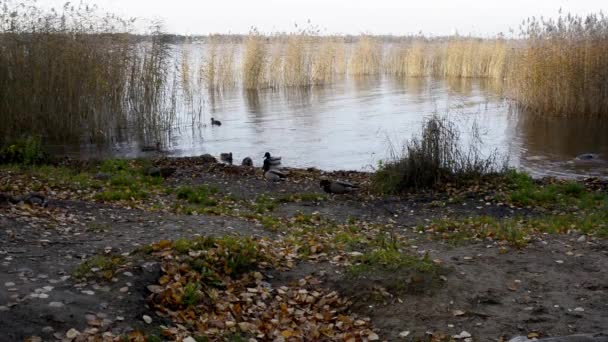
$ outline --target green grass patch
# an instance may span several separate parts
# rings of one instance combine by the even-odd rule
[[[493,217],[483,216],[461,220],[455,219],[442,219],[434,221],[428,226],[419,228],[419,230],[429,233],[433,238],[447,241],[455,245],[487,239],[506,242],[510,245],[517,248],[525,247],[534,236],[544,233],[555,234],[561,234],[576,231],[586,234],[596,235],[600,237],[608,237],[608,212],[598,211],[599,212],[552,215],[530,218],[512,218],[498,219]]]
[[[182,296],[182,303],[189,307],[195,306],[199,303],[202,298],[200,291],[201,285],[197,283],[189,282],[184,288],[184,292]]]
[[[204,185],[199,186],[195,187],[186,186],[178,188],[176,192],[178,198],[186,201],[191,204],[195,204],[204,207],[210,207],[219,205],[215,195],[219,192],[217,188]]]
[[[72,274],[75,278],[82,279],[90,277],[99,277],[108,280],[112,279],[117,271],[126,261],[124,257],[116,255],[96,255],[82,263],[73,270]]]
[[[356,275],[380,270],[385,271],[396,271],[406,269],[424,273],[433,273],[438,272],[439,266],[432,262],[428,256],[420,257],[411,255],[404,253],[401,249],[394,246],[389,246],[382,248],[377,248],[367,251],[360,256],[355,258],[353,265],[349,267],[349,272]]]
[[[505,176],[506,184],[509,189],[503,194],[498,199],[517,206],[533,206],[554,209],[588,209],[593,210],[597,209],[608,210],[608,194],[598,192],[588,191],[583,184],[573,181],[557,181],[553,183],[545,184],[535,182],[529,175],[515,171],[510,171]]]

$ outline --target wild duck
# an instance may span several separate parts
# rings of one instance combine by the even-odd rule
[[[326,192],[332,194],[345,194],[353,192],[359,189],[359,186],[348,182],[337,180],[339,181],[331,181],[327,179],[324,179],[319,182],[322,189]]]
[[[217,120],[215,120],[212,116],[211,121],[211,125],[214,126],[220,126],[222,125],[221,121]]]
[[[231,165],[233,164],[233,157],[232,153],[221,153],[220,156],[221,161],[222,161]]]
[[[161,149],[161,143],[157,141],[155,144],[156,145],[145,145],[141,147],[141,151],[143,152],[147,152],[160,151]]]
[[[244,158],[242,162],[242,166],[253,167],[253,162],[252,158],[248,157]]]
[[[264,156],[264,160],[268,160],[270,163],[270,165],[280,165],[281,163],[281,157],[274,157],[268,152],[266,152]]]
[[[284,173],[275,169],[271,169],[271,163],[269,159],[265,159],[264,162],[263,168],[264,174],[264,178],[269,181],[274,182],[278,182],[286,179],[287,175]]]

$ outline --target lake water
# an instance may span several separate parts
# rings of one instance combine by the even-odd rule
[[[435,114],[448,115],[461,128],[464,142],[468,139],[473,125],[477,125],[482,136],[484,153],[495,151],[508,157],[511,165],[528,171],[536,175],[549,175],[561,177],[590,176],[608,176],[608,124],[584,119],[541,118],[514,112],[491,83],[471,79],[438,80],[419,78],[395,79],[388,77],[347,78],[330,86],[301,89],[246,91],[239,89],[217,93],[205,93],[200,124],[184,118],[168,133],[167,153],[172,156],[193,156],[209,153],[215,155],[225,152],[232,152],[236,163],[248,156],[253,158],[256,166],[261,166],[262,157],[266,151],[283,158],[283,165],[295,167],[315,167],[326,170],[346,169],[353,170],[373,170],[378,161],[390,155],[391,146],[399,147],[407,139],[419,133],[422,121]],[[127,140],[113,145],[111,149],[92,146],[63,147],[61,153],[90,157],[114,156],[127,157],[145,156],[138,141]],[[599,159],[585,162],[576,160],[576,156],[583,153],[599,154]],[[211,116],[224,123],[219,127],[209,125]]]

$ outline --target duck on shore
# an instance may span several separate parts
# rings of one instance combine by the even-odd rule
[[[211,121],[211,125],[214,126],[220,126],[222,125],[221,121],[217,120],[215,120],[212,116]]]
[[[233,164],[233,156],[232,152],[228,153],[221,153],[220,156],[221,161],[222,161],[231,165]]]
[[[360,186],[347,182],[338,180],[336,181],[331,181],[327,179],[323,179],[319,182],[321,187],[326,193],[335,194],[344,194],[351,193],[358,190]]]
[[[252,158],[248,157],[244,158],[242,162],[242,166],[253,167],[253,162]]]
[[[287,176],[286,174],[280,171],[271,168],[271,162],[268,158],[264,160],[263,168],[264,174],[264,178],[269,181],[274,182],[279,182],[284,180],[288,177]]]
[[[268,152],[266,152],[264,156],[264,160],[268,160],[271,166],[272,165],[280,165],[281,163],[281,157],[274,157]]]

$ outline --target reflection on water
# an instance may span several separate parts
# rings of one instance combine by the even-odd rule
[[[259,167],[265,151],[282,156],[285,165],[297,167],[317,167],[323,169],[342,169],[369,170],[388,154],[390,143],[397,145],[418,133],[423,119],[434,114],[449,114],[463,130],[463,137],[466,142],[468,130],[476,123],[483,135],[485,152],[496,150],[509,156],[511,164],[542,175],[546,174],[562,176],[587,175],[608,175],[607,164],[601,161],[583,163],[574,161],[577,155],[583,153],[598,153],[603,158],[608,158],[608,125],[582,119],[534,118],[530,115],[510,113],[508,104],[500,96],[500,85],[496,82],[467,79],[436,80],[423,78],[398,79],[379,77],[341,79],[335,85],[302,89],[246,91],[240,89],[207,93],[199,125],[184,117],[168,135],[170,140],[169,153],[175,156],[187,156],[208,153],[216,155],[223,152],[233,152],[237,161],[249,155]],[[142,154],[138,145],[122,137],[111,150],[82,147],[76,152],[84,156],[114,155],[134,157]],[[211,127],[208,123],[212,116],[224,123],[221,127]]]

